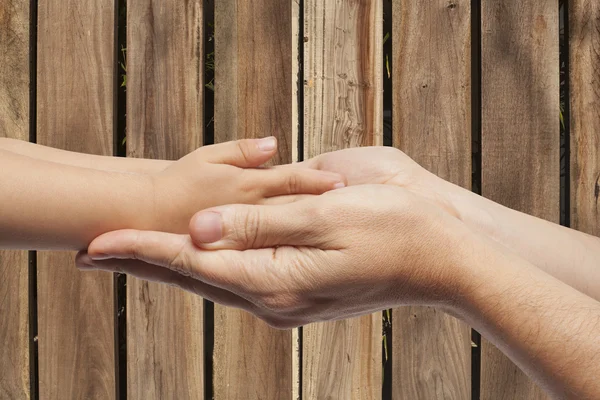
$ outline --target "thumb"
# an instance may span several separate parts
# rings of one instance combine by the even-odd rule
[[[241,168],[256,168],[268,162],[275,154],[277,150],[277,141],[275,137],[268,137],[261,139],[247,139],[232,141],[210,146],[203,148],[208,151],[205,161],[213,163],[227,164]]]
[[[317,247],[321,244],[321,240],[324,230],[318,228],[323,225],[323,221],[314,221],[310,216],[310,202],[301,201],[296,203],[269,206],[257,205],[234,205],[215,208],[197,213],[190,221],[189,230],[192,241],[197,247],[208,250],[226,249],[239,250],[268,248],[285,245],[290,246],[306,246]]]

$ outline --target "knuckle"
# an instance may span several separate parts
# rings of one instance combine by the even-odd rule
[[[287,179],[287,189],[289,194],[296,194],[301,193],[302,186],[302,182],[300,176],[296,173],[290,173],[290,174]]]
[[[245,163],[250,163],[252,158],[251,155],[251,149],[248,140],[241,140],[235,141],[242,159]]]
[[[273,295],[263,295],[260,301],[262,308],[270,312],[278,315],[283,314],[293,313],[298,307],[298,303],[297,299],[293,296],[289,295],[284,295],[277,294]]]
[[[187,277],[191,277],[193,275],[191,261],[188,254],[185,250],[185,243],[182,243],[181,247],[178,250],[171,258],[168,263],[169,269],[175,271],[183,276]]]
[[[253,207],[248,209],[241,217],[239,222],[241,226],[238,230],[242,235],[241,239],[243,242],[242,244],[247,246],[250,248],[255,248],[259,243],[259,236],[261,232],[261,222],[260,211]]]

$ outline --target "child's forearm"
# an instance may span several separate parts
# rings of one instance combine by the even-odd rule
[[[55,163],[27,157],[0,149],[0,157],[2,164],[0,171],[0,235],[0,248],[27,249],[49,249],[76,250],[85,249],[94,238],[101,234],[112,230],[137,226],[151,227],[155,218],[153,184],[150,175],[103,171]]]
[[[90,168],[107,171],[146,173],[152,173],[159,172],[171,165],[171,161],[130,158],[114,157],[93,155],[67,151],[44,146],[19,140],[6,138],[0,138],[0,149],[6,150],[14,153],[41,160],[53,162],[79,167]]]

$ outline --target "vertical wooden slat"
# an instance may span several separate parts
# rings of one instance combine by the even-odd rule
[[[39,2],[37,94],[38,112],[38,143],[52,147],[93,154],[111,155],[113,146],[113,58],[114,0],[87,2],[72,0],[48,0]],[[113,277],[104,273],[78,273],[73,261],[73,254],[62,252],[40,252],[38,257],[39,373],[40,399],[84,399],[95,398],[110,399],[115,397]]]
[[[569,0],[570,58],[571,139],[571,227],[593,235],[600,236],[600,44],[600,2],[592,0]]]
[[[235,139],[263,137],[273,135],[279,139],[279,151],[273,163],[287,163],[292,161],[292,63],[296,61],[292,59],[292,9],[290,1],[274,0],[222,0],[215,3],[216,92],[215,97],[215,142],[222,142]],[[229,309],[215,305],[214,385],[214,398],[218,400],[292,399],[292,336],[290,331],[276,331],[257,319],[242,311]]]
[[[467,188],[471,187],[471,34],[471,9],[469,0],[437,0],[428,2],[426,7],[420,2],[406,0],[393,3],[393,108],[394,146],[402,150],[428,170],[447,180]],[[467,399],[471,397],[470,377],[471,367],[470,327],[447,315],[430,307],[403,307],[393,311],[392,392],[394,399]]]
[[[177,159],[198,148],[203,141],[203,0],[183,2],[175,0],[141,0],[128,3],[127,96],[127,138],[128,156],[167,159]],[[128,399],[198,399],[204,396],[203,303],[201,298],[170,287],[128,278],[127,294]]]
[[[382,57],[383,41],[382,31],[383,13],[381,0],[339,1],[306,0],[304,10],[305,30],[304,142],[305,158],[313,157],[324,152],[365,145],[381,145],[383,141],[383,120]],[[303,331],[303,394],[306,399],[342,398],[347,399],[381,399],[382,366],[381,359],[381,337],[382,321],[380,312],[365,317],[306,326]]]
[[[29,390],[30,378],[29,374],[28,271],[28,259],[26,251],[0,251],[0,354],[0,398],[28,399],[30,395]],[[29,141],[29,60],[29,0],[16,0],[0,4],[0,136]]]
[[[558,5],[556,1],[525,2],[517,0],[485,0],[482,4],[482,191],[484,196],[514,209],[555,222],[559,221],[560,170],[559,91]],[[481,397],[487,399],[545,399],[543,392],[489,342],[483,340],[481,360]]]

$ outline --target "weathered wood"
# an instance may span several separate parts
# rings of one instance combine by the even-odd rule
[[[236,139],[261,137],[273,135],[279,139],[279,151],[273,163],[287,163],[292,161],[292,63],[296,61],[292,59],[292,10],[290,1],[272,0],[222,0],[215,3],[216,90],[215,95],[215,143]],[[215,305],[214,385],[214,398],[218,400],[291,399],[293,391],[292,365],[293,349],[291,332],[276,331],[257,319],[242,311],[229,309]]]
[[[484,196],[512,208],[555,222],[559,221],[559,201],[560,187],[559,90],[558,7],[555,1],[524,2],[516,0],[483,1],[482,8],[482,191]],[[541,399],[546,397],[540,389],[506,357],[488,342],[482,341],[481,397],[487,399]]]
[[[324,152],[365,145],[381,145],[383,141],[383,116],[382,60],[383,40],[382,31],[383,13],[381,0],[339,1],[328,1],[306,0],[304,8],[304,67],[305,75],[304,98],[304,155],[306,159]],[[303,397],[309,399],[343,398],[348,399],[374,399],[381,398],[382,367],[381,362],[381,336],[382,322],[380,312],[365,317],[306,326],[303,331]]]
[[[38,143],[52,147],[93,154],[111,155],[113,146],[113,54],[114,0],[87,2],[72,0],[49,0],[39,3],[37,93],[38,113],[37,117]],[[40,399],[110,399],[115,397],[114,323],[113,277],[104,273],[78,273],[73,261],[73,254],[61,252],[39,252],[38,257],[39,375]]]
[[[393,3],[393,110],[394,144],[427,169],[443,178],[466,188],[471,187],[471,9],[469,0],[446,1],[438,0],[428,2],[426,6],[419,2],[406,0]],[[418,307],[403,307],[393,311],[392,392],[394,399],[467,399],[471,398],[470,375],[471,332],[468,326],[432,308]]]
[[[204,74],[203,55],[203,0],[183,2],[174,0],[141,0],[128,3],[127,94],[127,137],[128,157],[177,159],[199,147],[203,140],[203,78]],[[203,302],[201,298],[170,287],[129,278],[127,286],[127,315],[128,399],[160,399],[164,398],[191,399],[203,398],[204,392],[203,313]]]
[[[571,227],[593,235],[600,236],[600,95],[600,2],[591,0],[574,0],[569,2],[570,62],[571,160]]]
[[[0,354],[0,372],[0,398],[17,399],[30,399],[28,298],[28,262],[27,251],[0,251]],[[28,60],[29,38],[29,1],[23,0],[5,1],[0,7],[0,137],[7,137],[24,140],[29,140],[29,67]]]

